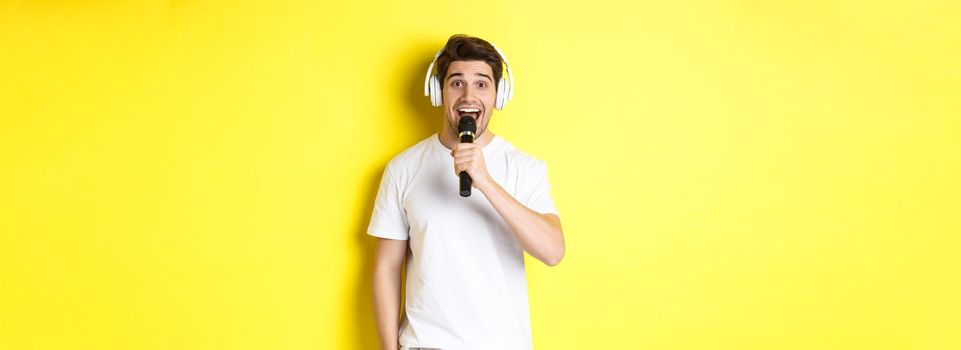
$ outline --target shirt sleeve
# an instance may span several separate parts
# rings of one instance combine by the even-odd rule
[[[529,173],[524,175],[527,178],[525,191],[526,195],[521,198],[520,202],[533,211],[543,214],[552,214],[559,215],[552,198],[550,194],[550,186],[547,174],[546,161],[537,160]]]
[[[396,177],[393,173],[389,164],[383,174],[375,201],[370,223],[367,229],[367,233],[372,236],[390,239],[401,240],[408,240],[409,228],[406,217],[406,213],[402,206],[401,194],[402,190]]]

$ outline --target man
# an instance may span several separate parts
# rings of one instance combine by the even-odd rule
[[[510,94],[502,80],[502,62],[506,62],[496,48],[482,39],[463,35],[453,35],[436,58],[437,82],[443,87],[431,93],[435,105],[442,101],[445,116],[440,131],[410,147],[389,161],[382,178],[367,234],[378,237],[373,286],[374,306],[382,350],[440,349],[444,350],[487,349],[507,350],[532,348],[523,252],[553,267],[560,262],[565,250],[560,221],[550,195],[545,163],[520,151],[488,129],[493,107],[502,108]],[[458,125],[462,118],[475,118],[477,127],[475,143],[460,143]],[[398,328],[401,266],[407,260],[406,303],[402,325]],[[459,195],[459,174],[463,170],[472,178],[473,194],[467,198]]]

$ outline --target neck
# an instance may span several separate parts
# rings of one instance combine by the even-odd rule
[[[453,150],[456,144],[460,143],[460,139],[455,131],[445,128],[438,133],[440,141],[446,148]],[[477,144],[483,147],[490,143],[492,140],[494,135],[489,128],[483,132],[483,134],[476,138],[473,143]]]

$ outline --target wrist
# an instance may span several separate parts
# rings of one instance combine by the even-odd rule
[[[495,186],[498,186],[496,182],[489,175],[485,175],[483,181],[475,183],[478,185],[477,188],[486,195],[491,191],[495,189]]]

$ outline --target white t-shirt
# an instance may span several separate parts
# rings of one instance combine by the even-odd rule
[[[371,236],[409,241],[407,264],[405,313],[399,335],[402,350],[412,347],[439,348],[443,350],[528,350],[532,348],[528,299],[523,251],[507,224],[481,192],[473,187],[471,197],[460,197],[459,192],[459,177],[454,173],[453,158],[436,133],[402,152],[389,161],[382,178],[368,231]],[[550,195],[545,163],[514,148],[512,144],[495,135],[490,143],[482,148],[488,172],[501,187],[523,205],[539,213],[558,213]]]

